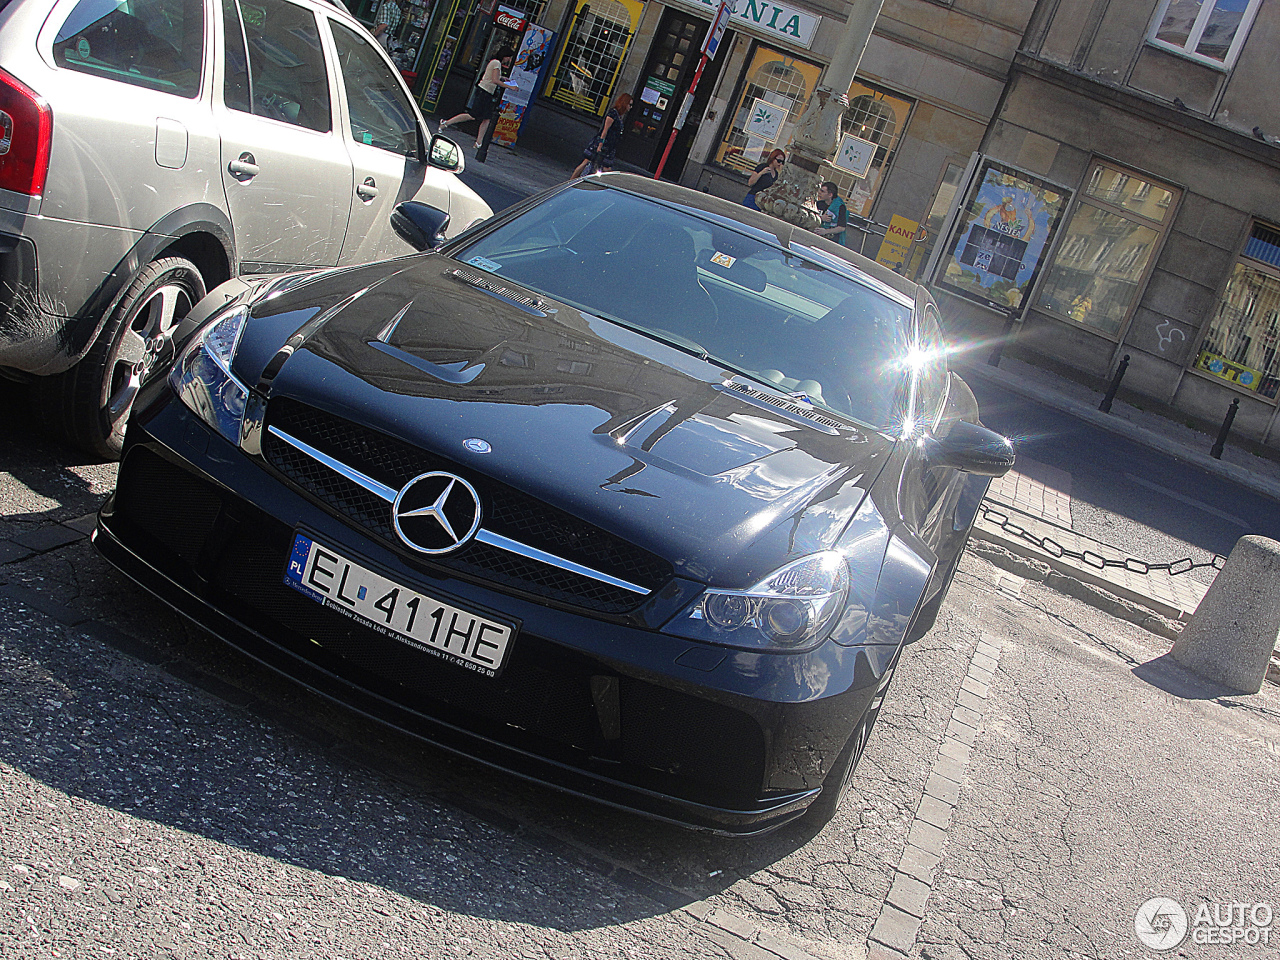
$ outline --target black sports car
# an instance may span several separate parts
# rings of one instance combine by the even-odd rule
[[[424,254],[373,265],[227,283],[198,305],[174,359],[141,391],[128,432],[116,491],[102,510],[94,542],[116,566],[215,634],[297,681],[394,726],[531,779],[664,819],[733,834],[760,833],[808,810],[817,821],[831,817],[863,748],[904,645],[933,625],[988,483],[1013,465],[1012,445],[980,425],[972,393],[948,368],[937,308],[924,289],[831,243],[745,207],[630,175],[607,175],[556,187]],[[399,212],[401,232],[435,244],[434,226],[406,207]]]

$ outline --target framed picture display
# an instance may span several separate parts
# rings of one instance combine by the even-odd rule
[[[842,137],[835,156],[832,161],[832,165],[860,179],[867,177],[878,146],[870,141],[861,139],[846,133]]]
[[[1012,317],[1020,314],[1026,297],[1032,289],[1071,197],[1070,190],[988,158],[979,165],[933,278],[935,286]]]

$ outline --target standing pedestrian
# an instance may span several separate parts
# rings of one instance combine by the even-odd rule
[[[633,100],[632,95],[624,93],[618,96],[606,116],[599,135],[593,138],[583,152],[581,161],[572,174],[573,179],[581,176],[588,166],[593,163],[602,170],[611,171],[616,161],[617,147],[623,132],[623,119],[629,110]]]
[[[756,166],[755,170],[748,178],[749,190],[742,204],[754,210],[760,210],[756,202],[756,194],[772,186],[780,173],[781,167],[785,162],[785,152],[780,149],[773,149],[766,159]]]
[[[385,49],[390,52],[395,33],[403,18],[402,11],[396,0],[382,0],[376,14],[374,28],[372,34]]]
[[[823,183],[819,189],[817,198],[823,209],[822,225],[814,230],[817,234],[828,237],[838,244],[846,245],[846,229],[848,222],[848,209],[843,199],[839,198],[839,188],[836,183],[828,181]]]
[[[441,123],[438,129],[442,131],[458,123],[473,119],[481,121],[475,144],[477,150],[481,148],[499,98],[495,96],[499,87],[510,90],[516,89],[518,85],[504,79],[504,74],[512,65],[513,53],[509,50],[505,49],[498,52],[487,65],[472,93],[465,111]]]

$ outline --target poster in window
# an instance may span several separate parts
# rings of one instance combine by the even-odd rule
[[[868,174],[878,146],[870,141],[855,137],[846,133],[842,137],[832,165],[845,171],[860,179],[865,178]]]
[[[780,131],[788,116],[788,111],[784,108],[760,98],[756,98],[750,112],[745,131],[749,137],[757,137],[767,142],[773,142],[777,140]]]
[[[1050,246],[1068,202],[1070,190],[988,159],[983,163],[971,187],[968,201],[956,223],[946,254],[941,260],[933,283],[940,288],[1011,316],[1018,314],[1042,266],[1043,254]]]

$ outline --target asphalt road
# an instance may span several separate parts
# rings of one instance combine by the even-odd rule
[[[983,423],[1017,440],[1019,454],[1071,474],[1072,529],[1091,538],[1125,549],[1132,557],[1153,562],[1166,562],[1189,556],[1199,564],[1215,553],[1227,556],[1239,537],[1251,534],[1280,539],[1280,503],[1219,477],[1007,391],[974,376],[968,381],[979,401]],[[1209,583],[1212,570],[1199,570],[1190,574]]]

